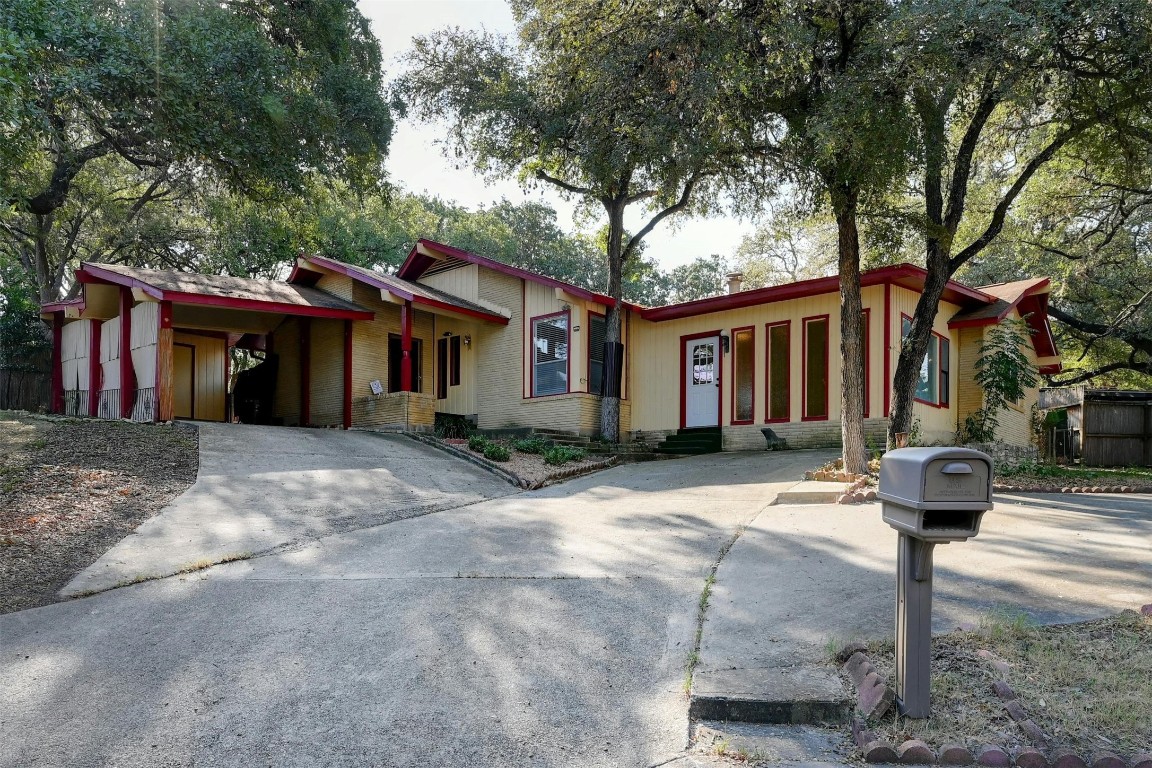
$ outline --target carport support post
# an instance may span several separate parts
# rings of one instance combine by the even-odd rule
[[[100,361],[102,321],[98,320],[90,320],[89,378],[88,413],[89,417],[96,417],[98,413],[98,405],[100,389],[101,368]]]
[[[898,542],[898,568],[896,629],[895,636],[896,700],[900,713],[911,718],[928,718],[930,711],[931,612],[932,598],[932,558],[935,545],[900,532]]]
[[[52,312],[52,336],[53,340],[51,382],[51,412],[59,414],[64,413],[64,388],[62,364],[62,334],[64,315],[63,311]]]
[[[411,392],[413,383],[412,360],[412,301],[405,301],[401,308],[401,348],[402,352],[401,369],[401,392]]]
[[[344,349],[343,372],[343,429],[348,430],[352,425],[352,409],[351,405],[352,393],[352,358],[353,322],[349,320],[344,320]]]
[[[120,341],[119,360],[120,382],[120,418],[130,418],[133,409],[136,384],[132,359],[131,336],[131,323],[132,293],[130,288],[123,285],[120,289],[119,313]]]
[[[172,302],[163,300],[159,305],[156,362],[156,420],[162,422],[172,421],[174,416],[173,367],[173,345]]]

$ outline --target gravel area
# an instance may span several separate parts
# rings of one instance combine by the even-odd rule
[[[150,425],[127,422],[45,417],[16,412],[0,412],[0,614],[59,602],[58,590],[130,532],[154,515],[195,481],[198,464],[198,440],[195,428],[189,425]]]
[[[515,450],[510,441],[498,441],[510,450],[510,460],[502,462],[489,462],[493,465],[526,481],[530,486],[562,477],[564,473],[575,469],[584,468],[604,461],[610,457],[600,454],[588,454],[583,459],[567,462],[561,465],[550,465],[545,463],[543,457],[538,454],[523,453]],[[469,451],[466,439],[444,439],[441,441],[463,451]],[[470,451],[475,456],[483,458],[482,454]]]

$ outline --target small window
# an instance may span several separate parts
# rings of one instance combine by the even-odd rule
[[[388,341],[388,370],[389,392],[401,392],[401,362],[403,357],[401,339],[399,335],[390,334]],[[411,343],[411,360],[412,392],[422,392],[422,343],[420,339],[412,338]]]
[[[606,317],[596,314],[589,314],[589,332],[588,336],[589,352],[588,381],[588,392],[595,394],[601,394],[604,362],[604,344],[606,333]]]
[[[565,393],[569,391],[568,385],[569,325],[567,312],[534,320],[532,324],[533,343],[532,348],[532,396],[539,396]]]
[[[754,332],[752,328],[733,330],[732,334],[733,354],[732,358],[733,372],[733,422],[751,423],[754,419],[755,347]]]
[[[767,400],[768,406],[767,421],[788,421],[790,417],[790,372],[789,349],[790,323],[786,322],[768,326],[768,376],[768,395]]]
[[[827,316],[805,320],[805,346],[804,387],[805,397],[803,418],[807,420],[828,419],[828,364],[829,328]]]
[[[921,365],[917,387],[915,393],[915,399],[931,405],[947,404],[947,394],[941,401],[939,388],[941,376],[941,351],[942,341],[946,347],[947,341],[933,332],[930,339],[926,355]],[[901,338],[902,342],[909,336],[911,325],[911,318],[902,315],[901,326]]]

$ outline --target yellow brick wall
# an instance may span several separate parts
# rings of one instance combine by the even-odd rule
[[[425,394],[398,392],[376,396],[372,395],[353,399],[353,422],[356,427],[362,428],[427,431],[434,424],[435,398]]]
[[[311,349],[310,408],[311,424],[317,426],[341,426],[343,422],[344,321],[314,318],[311,324]]]

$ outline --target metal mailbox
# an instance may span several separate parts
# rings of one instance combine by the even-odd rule
[[[978,535],[983,514],[992,508],[993,463],[988,455],[975,450],[960,448],[907,448],[887,452],[881,461],[878,497],[882,502],[882,519],[898,532],[896,639],[896,698],[900,713],[913,718],[926,718],[930,712],[930,693],[932,562],[935,545],[968,540]]]
[[[881,462],[878,497],[883,503],[883,520],[898,531],[924,541],[943,543],[966,540],[977,535],[983,513],[992,508],[993,465],[990,457],[978,451],[962,448],[909,448],[887,452]]]

